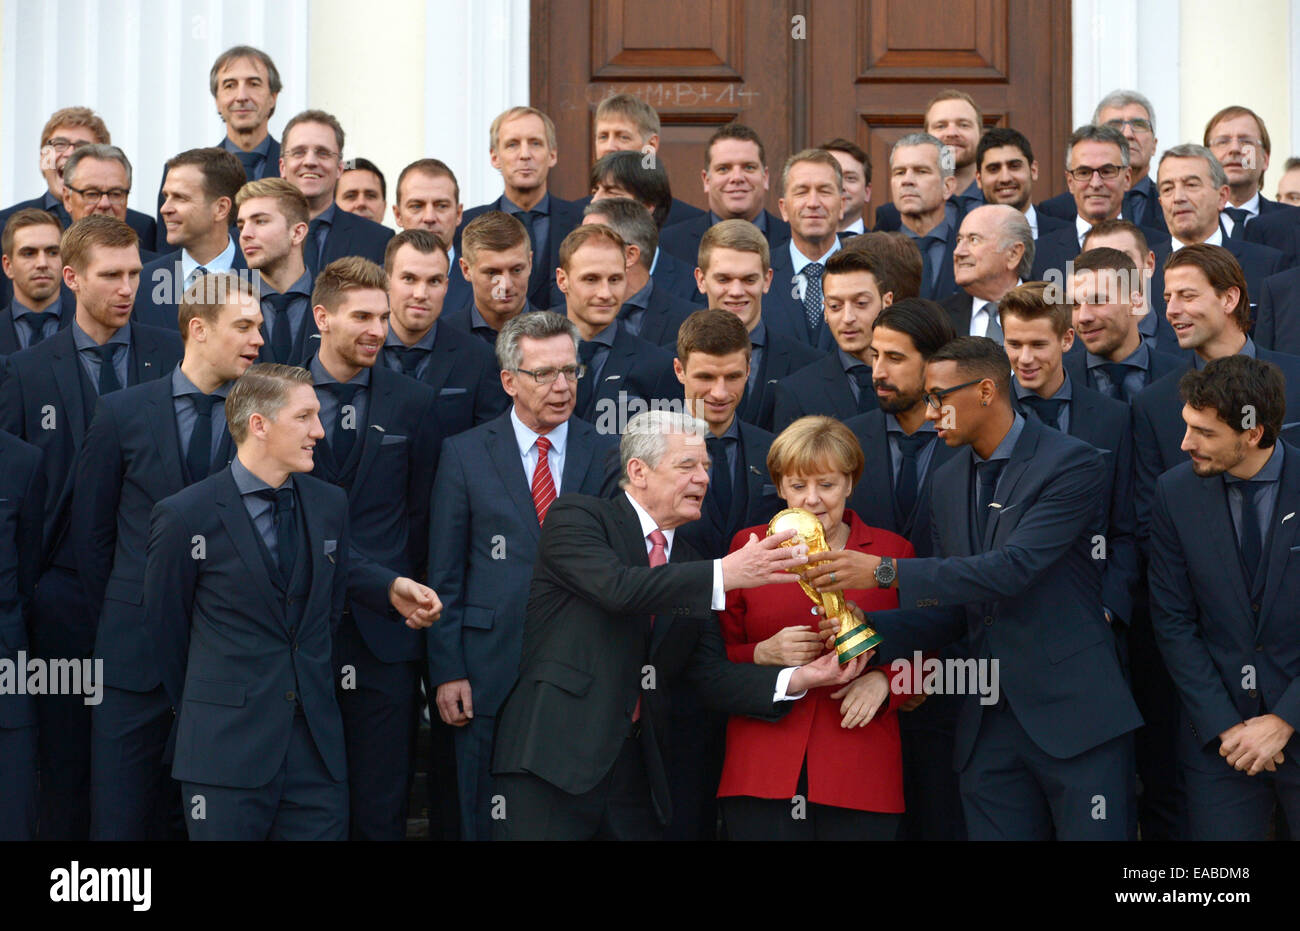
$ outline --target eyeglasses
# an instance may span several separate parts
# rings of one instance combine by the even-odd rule
[[[77,141],[71,140],[61,137],[56,137],[47,141],[45,145],[54,149],[57,153],[61,154],[69,150],[76,150],[91,144],[89,141]]]
[[[942,400],[956,391],[978,384],[984,380],[981,378],[952,387],[931,392],[927,392],[923,395],[923,399],[928,406],[935,410],[942,410]]]
[[[550,385],[554,383],[559,375],[563,374],[567,382],[575,382],[585,376],[588,367],[584,364],[577,364],[557,368],[551,367],[535,370],[517,368],[513,371],[530,375],[538,385]]]
[[[327,162],[340,158],[340,153],[320,147],[297,147],[284,153],[287,160],[297,162],[304,160],[309,154],[314,155],[317,160]]]
[[[1230,136],[1224,135],[1212,138],[1209,142],[1209,147],[1213,149],[1221,149],[1230,147],[1235,143],[1238,148],[1245,149],[1251,147],[1262,147],[1262,141],[1255,138],[1243,136]]]
[[[1116,179],[1124,169],[1123,165],[1108,164],[1094,167],[1082,166],[1068,170],[1068,172],[1077,182],[1084,183],[1090,182],[1094,173],[1099,174],[1103,181],[1111,181]]]
[[[1112,128],[1122,131],[1126,125],[1132,128],[1135,132],[1150,133],[1154,132],[1152,123],[1148,119],[1136,118],[1134,119],[1114,119],[1106,121],[1106,125]]]
[[[65,183],[64,187],[76,193],[90,203],[98,203],[101,199],[106,197],[112,205],[121,205],[126,203],[130,192],[129,188],[117,188],[105,191],[94,189],[78,189]]]

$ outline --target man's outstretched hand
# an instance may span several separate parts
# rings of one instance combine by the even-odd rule
[[[788,547],[780,545],[795,536],[795,531],[791,530],[760,539],[757,534],[751,534],[746,545],[722,558],[723,588],[727,590],[753,588],[775,583],[793,583],[798,581],[798,576],[786,570],[795,569],[807,564],[808,558],[807,545],[802,543]]]

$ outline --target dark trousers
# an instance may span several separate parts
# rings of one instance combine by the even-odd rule
[[[1266,771],[1250,776],[1231,767],[1219,753],[1219,740],[1212,741],[1209,749],[1194,747],[1190,738],[1180,742],[1180,761],[1186,789],[1189,841],[1260,841],[1269,840],[1276,805],[1286,820],[1280,834],[1289,828],[1290,837],[1300,837],[1300,766],[1288,753],[1283,764],[1272,773]]]
[[[967,839],[957,776],[953,765],[954,711],[946,706],[962,701],[960,696],[932,695],[915,710],[899,714],[906,811],[903,816],[899,839],[914,841],[961,841]]]
[[[491,756],[496,717],[477,713],[466,725],[454,729],[456,764],[456,781],[460,803],[461,839],[469,841],[486,841],[492,839],[493,780],[491,774]]]
[[[569,794],[531,774],[504,774],[496,776],[496,793],[503,797],[505,817],[493,820],[494,840],[659,840],[663,831],[654,814],[642,747],[637,737],[629,735],[609,772],[593,789],[578,795]]]
[[[426,767],[426,808],[428,819],[428,839],[432,841],[455,841],[461,839],[461,822],[462,818],[458,789],[458,760],[455,748],[455,734],[459,729],[445,723],[441,719],[435,702],[436,686],[429,681],[428,664],[421,664],[422,691],[429,722],[429,746],[427,759],[423,761]]]
[[[0,842],[31,840],[35,838],[37,821],[37,727],[32,725],[18,728],[0,728]]]
[[[179,787],[162,760],[174,718],[168,698],[161,685],[146,693],[104,686],[102,702],[92,711],[91,768],[91,839],[140,841],[182,839],[184,835],[179,818]]]
[[[731,841],[892,841],[897,838],[902,818],[901,814],[872,812],[806,802],[796,805],[796,799],[769,799],[746,796],[733,796],[720,799],[727,836]],[[797,784],[796,795],[806,800],[807,792],[806,759]]]
[[[1056,759],[1039,748],[1022,728],[1004,697],[997,705],[984,709],[976,742],[959,780],[969,840],[1127,840],[1129,823],[1127,779],[1131,764],[1131,735],[1125,734],[1068,759]]]
[[[1141,839],[1145,841],[1179,841],[1187,839],[1187,794],[1182,771],[1178,764],[1178,732],[1180,721],[1180,699],[1155,641],[1146,606],[1142,605],[1136,613],[1128,635],[1132,693],[1145,722],[1134,734],[1137,775],[1139,781],[1137,816]]]
[[[385,663],[377,658],[365,643],[352,618],[348,614],[339,629],[336,642],[337,667],[350,664],[355,670],[351,688],[336,689],[343,720],[349,780],[351,840],[403,840],[406,836],[414,746],[419,710],[419,681],[422,662]]]
[[[673,692],[674,707],[668,732],[667,773],[672,804],[672,815],[662,839],[672,841],[717,841],[717,793],[724,760],[727,715],[705,709],[687,683],[679,683]]]
[[[267,840],[346,840],[348,833],[348,787],[346,781],[335,781],[331,776],[312,739],[305,716],[295,715],[287,753],[276,776],[266,785],[256,788],[239,788],[184,782],[182,796],[190,840],[262,841]]]
[[[36,702],[39,781],[37,840],[83,841],[89,838],[90,816],[91,709],[82,695],[44,695]],[[40,578],[29,611],[31,655],[45,660],[86,658],[91,655],[97,618],[73,572],[53,567]]]

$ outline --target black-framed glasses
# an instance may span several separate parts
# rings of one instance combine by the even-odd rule
[[[103,198],[107,197],[110,203],[114,205],[121,205],[126,203],[130,192],[130,188],[116,188],[108,190],[90,189],[79,189],[65,183],[66,188],[76,193],[91,203],[97,203]]]
[[[1108,164],[1094,167],[1080,166],[1067,171],[1077,182],[1086,183],[1090,181],[1094,173],[1099,174],[1103,181],[1111,181],[1116,179],[1123,170],[1124,166],[1115,164]]]
[[[517,368],[513,371],[530,375],[538,385],[552,385],[561,373],[567,381],[573,383],[583,378],[587,371],[587,367],[584,363],[559,367],[550,367],[534,370]]]
[[[71,140],[61,137],[55,137],[48,140],[45,145],[54,149],[57,153],[61,154],[69,149],[76,150],[91,144],[89,141],[79,140]]]
[[[985,379],[981,378],[948,388],[938,390],[931,392],[927,392],[923,395],[923,399],[928,406],[935,410],[941,410],[943,399],[957,391],[978,384]]]
[[[1154,131],[1152,123],[1148,119],[1138,118],[1132,119],[1114,119],[1106,121],[1106,125],[1112,128],[1122,131],[1125,125],[1129,126],[1136,132],[1150,133]]]

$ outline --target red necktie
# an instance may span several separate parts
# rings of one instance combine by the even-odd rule
[[[540,526],[543,523],[548,509],[557,497],[555,486],[548,462],[548,452],[552,445],[551,441],[542,435],[537,439],[538,459],[532,482],[531,492]]]
[[[651,568],[656,568],[667,564],[666,543],[666,538],[661,530],[656,529],[646,536],[652,544],[649,554],[649,564]],[[641,713],[641,700],[639,696],[632,715],[632,722],[638,721]],[[650,620],[652,629],[654,622],[653,615]]]

